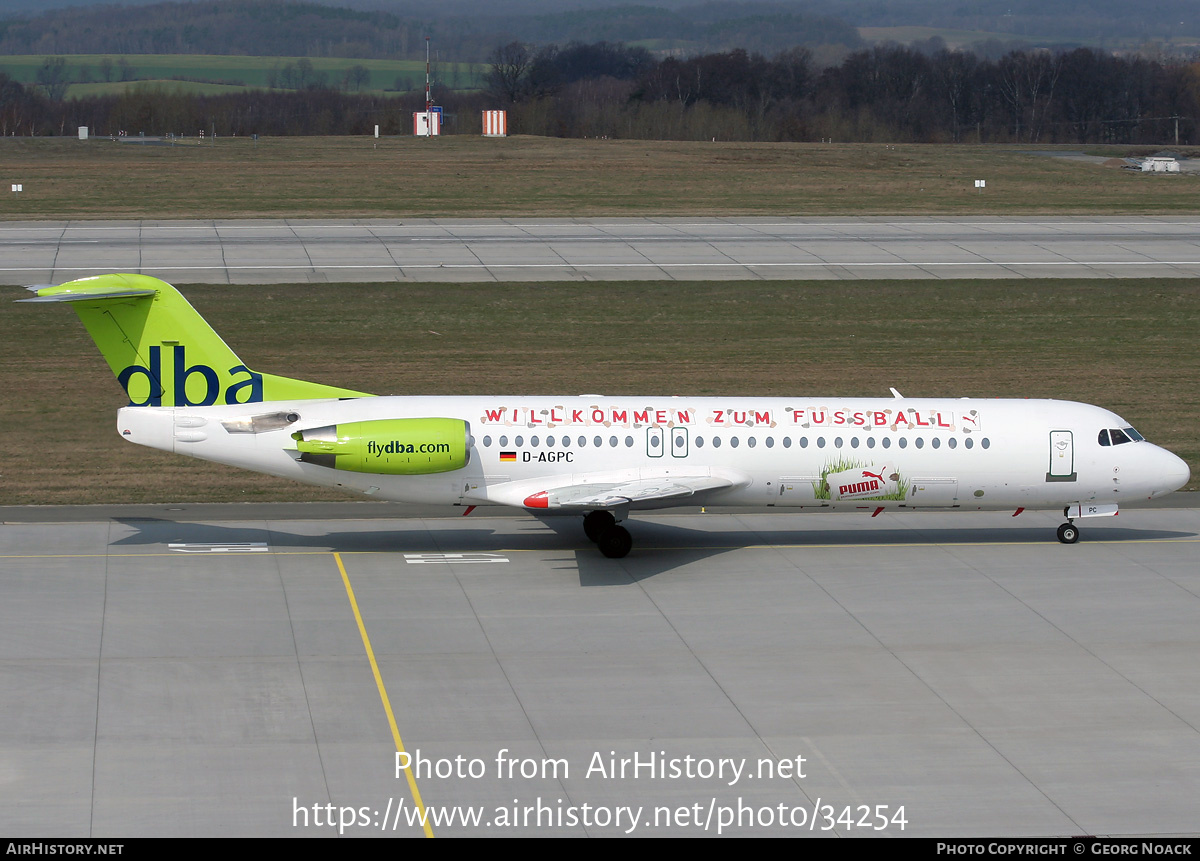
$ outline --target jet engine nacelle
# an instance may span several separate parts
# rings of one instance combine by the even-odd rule
[[[463,468],[470,462],[470,425],[463,420],[444,418],[411,418],[378,420],[344,423],[303,430],[292,434],[302,462],[330,468],[363,473],[398,475],[420,475],[447,472]]]

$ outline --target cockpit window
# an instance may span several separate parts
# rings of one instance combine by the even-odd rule
[[[1115,428],[1100,430],[1098,437],[1098,443],[1102,446],[1118,445],[1126,443],[1144,441],[1144,437],[1131,427],[1120,429]]]

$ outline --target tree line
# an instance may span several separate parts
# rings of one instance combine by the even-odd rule
[[[938,142],[1196,144],[1200,138],[1200,63],[1109,54],[1084,48],[1061,52],[1015,50],[994,60],[926,45],[926,50],[891,45],[854,52],[838,65],[820,69],[805,49],[797,48],[768,57],[741,49],[686,58],[657,58],[644,49],[600,42],[533,49],[515,42],[494,49],[485,90],[457,92],[436,85],[434,102],[445,107],[448,133],[479,133],[479,111],[495,107],[509,110],[509,133],[572,137],[778,141]],[[51,86],[25,87],[0,75],[0,135],[72,134],[84,124],[98,134],[194,134],[201,128],[221,135],[366,134],[377,124],[386,135],[411,131],[410,111],[423,109],[424,93],[416,90],[392,98],[310,83],[298,91],[260,90],[209,96],[150,89],[68,100],[53,97]]]
[[[920,47],[885,45],[850,53],[841,63],[821,69],[803,47],[785,51],[770,58],[743,50],[657,60],[637,48],[580,44],[534,50],[515,42],[494,51],[487,83],[490,96],[510,109],[509,130],[519,133],[593,137],[794,141],[831,139],[836,141],[1062,143],[1195,143],[1200,136],[1200,62],[1116,55],[1084,47],[1068,51],[1016,50],[990,60],[969,52],[948,51],[936,39]],[[579,60],[594,54],[598,59],[590,65]]]

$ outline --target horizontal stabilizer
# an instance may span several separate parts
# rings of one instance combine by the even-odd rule
[[[33,298],[15,300],[19,302],[36,303],[59,302],[71,302],[135,298],[154,295],[158,292],[153,289],[137,288],[113,289],[110,284],[102,285],[90,285],[72,282],[58,286],[38,286],[26,288],[38,294]]]

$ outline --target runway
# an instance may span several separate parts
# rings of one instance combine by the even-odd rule
[[[567,520],[552,528],[525,516],[371,516],[334,520],[244,505],[211,521],[139,509],[73,522],[5,522],[0,528],[0,788],[0,832],[14,836],[420,836],[418,796],[435,835],[650,835],[946,836],[1195,834],[1200,774],[1200,668],[1195,659],[1200,602],[1200,508],[1158,508],[1085,523],[1079,545],[1058,545],[1053,513],[850,515],[708,512],[637,517],[635,553],[623,560],[604,560]],[[410,782],[394,761],[398,745],[426,769]]]
[[[106,272],[141,272],[179,283],[276,283],[299,282],[776,279],[819,279],[1077,277],[1200,277],[1200,217],[1119,217],[967,218],[724,218],[315,220],[10,222],[0,225],[0,282],[43,285]]]

